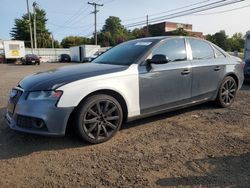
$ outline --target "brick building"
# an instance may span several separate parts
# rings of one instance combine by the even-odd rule
[[[163,23],[154,24],[149,26],[149,31],[152,36],[159,36],[172,35],[173,31],[178,30],[176,29],[181,28],[185,30],[191,36],[199,37],[200,38],[204,38],[203,34],[204,33],[200,32],[193,31],[193,25],[191,24],[178,23],[172,22],[161,22]]]

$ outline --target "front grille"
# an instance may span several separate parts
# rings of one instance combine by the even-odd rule
[[[17,115],[16,124],[18,127],[27,129],[34,130],[47,131],[47,128],[43,120],[42,119],[30,117],[21,115]]]

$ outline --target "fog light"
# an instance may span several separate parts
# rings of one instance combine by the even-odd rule
[[[44,122],[41,120],[37,119],[34,123],[33,126],[38,129],[40,129],[44,127]]]

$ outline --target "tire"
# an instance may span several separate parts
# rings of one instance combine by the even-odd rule
[[[92,144],[96,144],[105,142],[111,139],[119,130],[122,124],[123,118],[123,112],[121,106],[117,100],[111,96],[103,94],[99,94],[90,97],[80,104],[79,108],[76,112],[75,121],[76,130],[79,136],[84,140]]]
[[[216,100],[218,105],[223,108],[227,108],[231,106],[233,103],[235,99],[237,92],[237,84],[234,78],[230,76],[228,76],[224,78],[218,92],[217,98]]]

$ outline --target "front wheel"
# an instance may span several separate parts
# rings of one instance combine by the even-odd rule
[[[230,107],[233,103],[235,99],[237,91],[237,84],[235,80],[235,79],[230,76],[227,76],[223,81],[219,89],[218,95],[217,98],[217,102],[219,105],[220,106],[224,108]]]
[[[95,95],[90,97],[83,102],[79,107],[76,113],[76,129],[81,138],[93,144],[96,144],[104,142],[112,138],[119,130],[121,126],[123,119],[123,112],[121,106],[117,100],[111,96],[103,94]]]

